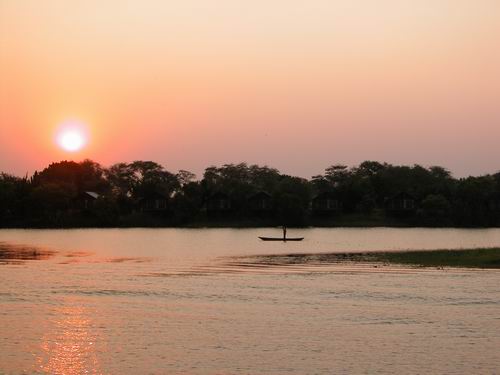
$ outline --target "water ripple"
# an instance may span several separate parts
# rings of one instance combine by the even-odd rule
[[[22,264],[26,261],[35,260],[44,260],[48,259],[52,257],[57,253],[56,251],[40,247],[18,244],[12,244],[4,242],[0,242],[0,264]]]

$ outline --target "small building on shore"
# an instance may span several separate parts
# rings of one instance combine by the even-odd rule
[[[81,210],[85,210],[93,208],[96,204],[98,199],[101,197],[98,193],[91,191],[83,191],[79,193],[78,193],[76,197],[74,199],[74,207],[77,209]]]
[[[311,204],[311,210],[313,215],[320,216],[325,216],[334,214],[340,212],[342,209],[342,202],[338,193],[331,191],[323,192],[312,199]]]
[[[263,214],[270,213],[273,209],[273,205],[272,196],[266,192],[260,191],[248,197],[247,202],[247,206],[249,211],[253,213],[259,214]]]
[[[219,191],[209,196],[206,202],[206,210],[208,215],[216,216],[219,215],[224,215],[232,212],[232,202],[228,194]]]
[[[138,201],[139,210],[142,212],[147,212],[151,213],[158,212],[165,212],[169,210],[169,202],[170,200],[168,196],[164,194],[156,192],[152,192],[141,197]]]
[[[398,215],[410,215],[415,213],[417,208],[416,199],[414,196],[406,192],[401,192],[397,194],[387,199],[386,198],[385,207],[387,212],[391,214]]]

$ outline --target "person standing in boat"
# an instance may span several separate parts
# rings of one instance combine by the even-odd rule
[[[286,237],[287,229],[285,225],[282,226],[283,232],[283,240],[286,241]]]

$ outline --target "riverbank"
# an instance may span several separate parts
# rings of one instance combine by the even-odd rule
[[[406,251],[362,252],[325,253],[309,254],[302,253],[298,254],[289,254],[269,255],[247,258],[249,263],[256,264],[276,265],[285,266],[292,266],[308,264],[315,264],[354,263],[380,263],[385,265],[396,264],[400,264],[419,267],[448,267],[469,268],[500,269],[500,248],[496,247],[492,248],[453,249]]]
[[[110,218],[99,216],[63,216],[46,220],[34,218],[22,220],[9,220],[0,222],[0,229],[66,229],[89,228],[262,228],[283,226],[283,222],[274,218],[244,217],[211,217],[201,216],[191,220],[184,220],[174,217],[157,216],[139,213]],[[398,228],[498,228],[500,224],[494,225],[459,225],[446,221],[432,222],[418,220],[418,217],[399,218],[385,215],[380,213],[370,215],[346,214],[325,218],[309,217],[301,222],[289,222],[287,227],[304,228],[381,228],[385,227]]]
[[[500,269],[500,248],[480,248],[478,249],[444,250],[424,251],[390,252],[379,253],[374,255],[377,260],[382,262],[413,265],[427,267],[453,267],[476,268],[495,268]]]

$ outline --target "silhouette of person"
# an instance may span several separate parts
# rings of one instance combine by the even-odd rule
[[[286,237],[287,229],[285,225],[283,225],[283,239],[286,240]]]

